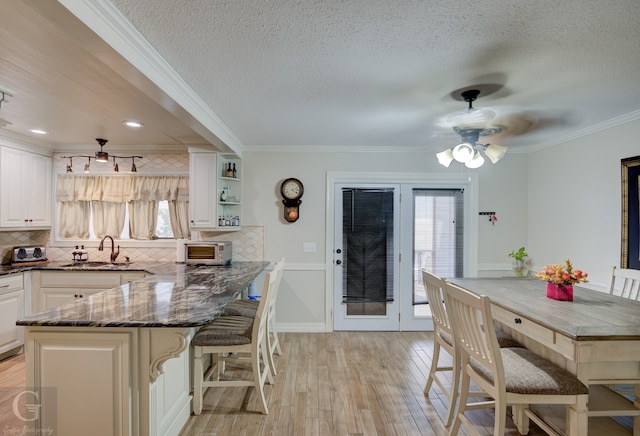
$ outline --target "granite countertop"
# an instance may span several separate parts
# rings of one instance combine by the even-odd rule
[[[49,262],[36,265],[30,265],[15,267],[8,265],[0,265],[0,277],[6,275],[28,271],[37,270],[88,271],[144,271],[153,274],[173,274],[191,267],[173,262],[155,262],[151,261],[145,262],[120,262],[116,263],[102,262],[72,262],[68,261],[62,262]]]
[[[189,266],[168,262],[133,262],[127,265],[113,265],[101,267],[69,267],[53,263],[24,268],[17,271],[34,270],[147,271],[151,275],[110,290],[97,293],[84,299],[20,319],[15,324],[24,326],[137,327],[194,327],[204,325],[216,317],[227,303],[238,296],[264,270],[268,267],[269,262],[233,261],[230,266]]]

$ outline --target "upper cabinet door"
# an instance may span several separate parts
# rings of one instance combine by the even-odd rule
[[[52,202],[51,181],[51,158],[44,156],[7,147],[0,147],[0,227],[7,228],[47,228],[51,226],[51,206]]]
[[[189,202],[190,216],[190,228],[198,230],[214,229],[218,227],[218,219],[216,215],[217,169],[217,155],[213,152],[190,152]]]

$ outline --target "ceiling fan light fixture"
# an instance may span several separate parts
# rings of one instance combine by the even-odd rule
[[[462,163],[466,163],[474,157],[475,150],[472,144],[467,142],[463,142],[454,147],[452,151],[452,155],[455,160]]]
[[[497,163],[506,153],[508,147],[495,144],[489,144],[484,147],[484,152],[486,156],[490,159],[493,164]]]
[[[451,148],[436,154],[437,159],[440,164],[446,167],[449,167],[451,163],[454,159],[453,154]]]
[[[466,162],[465,161],[465,166],[471,169],[479,168],[483,165],[485,160],[482,156],[479,151],[473,156],[473,158]]]

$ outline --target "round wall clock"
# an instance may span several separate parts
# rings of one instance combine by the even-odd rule
[[[284,219],[288,222],[294,222],[298,220],[299,216],[299,205],[303,202],[299,199],[303,196],[304,188],[302,182],[295,178],[287,178],[282,183],[280,187],[280,191],[283,198],[284,212]]]

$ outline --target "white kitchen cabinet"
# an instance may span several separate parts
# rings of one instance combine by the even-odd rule
[[[211,152],[195,152],[190,150],[189,155],[190,160],[189,193],[190,225],[191,229],[198,230],[209,230],[218,228],[218,222],[216,214],[217,158],[217,153]]]
[[[23,274],[14,274],[0,278],[0,356],[3,358],[19,352],[24,342],[24,328],[15,325],[16,321],[24,316],[24,299]]]
[[[242,206],[241,160],[234,155],[221,154],[197,149],[189,149],[190,161],[190,196],[189,200],[190,212],[190,226],[191,230],[216,231],[239,231],[242,220]],[[230,165],[236,169],[235,174],[226,175]]]
[[[102,291],[109,290],[131,281],[143,278],[146,274],[141,271],[32,271],[32,304],[33,314],[80,299],[88,297]]]
[[[0,146],[0,227],[5,228],[28,229],[47,228],[51,227],[51,206],[52,202],[51,179],[51,158],[41,155],[8,147]]]
[[[87,435],[97,436],[128,435],[141,434],[131,428],[137,411],[132,405],[139,394],[134,384],[137,379],[136,368],[132,364],[135,360],[138,344],[135,329],[79,328],[59,330],[27,326],[27,378],[31,386],[42,386],[55,388],[55,394],[48,397],[46,390],[39,399],[42,413],[37,415],[35,429],[57,429],[57,434],[74,436]],[[55,407],[55,413],[47,413],[47,408]]]
[[[110,436],[114,435],[165,436],[177,436],[189,418],[191,405],[189,345],[193,329],[185,328],[130,328],[84,327],[64,328],[34,325],[26,327],[26,386],[43,386],[55,388],[53,395],[44,391],[39,403],[42,411],[33,426],[40,429],[57,428],[57,434],[68,436]],[[55,408],[55,414],[46,412]]]

